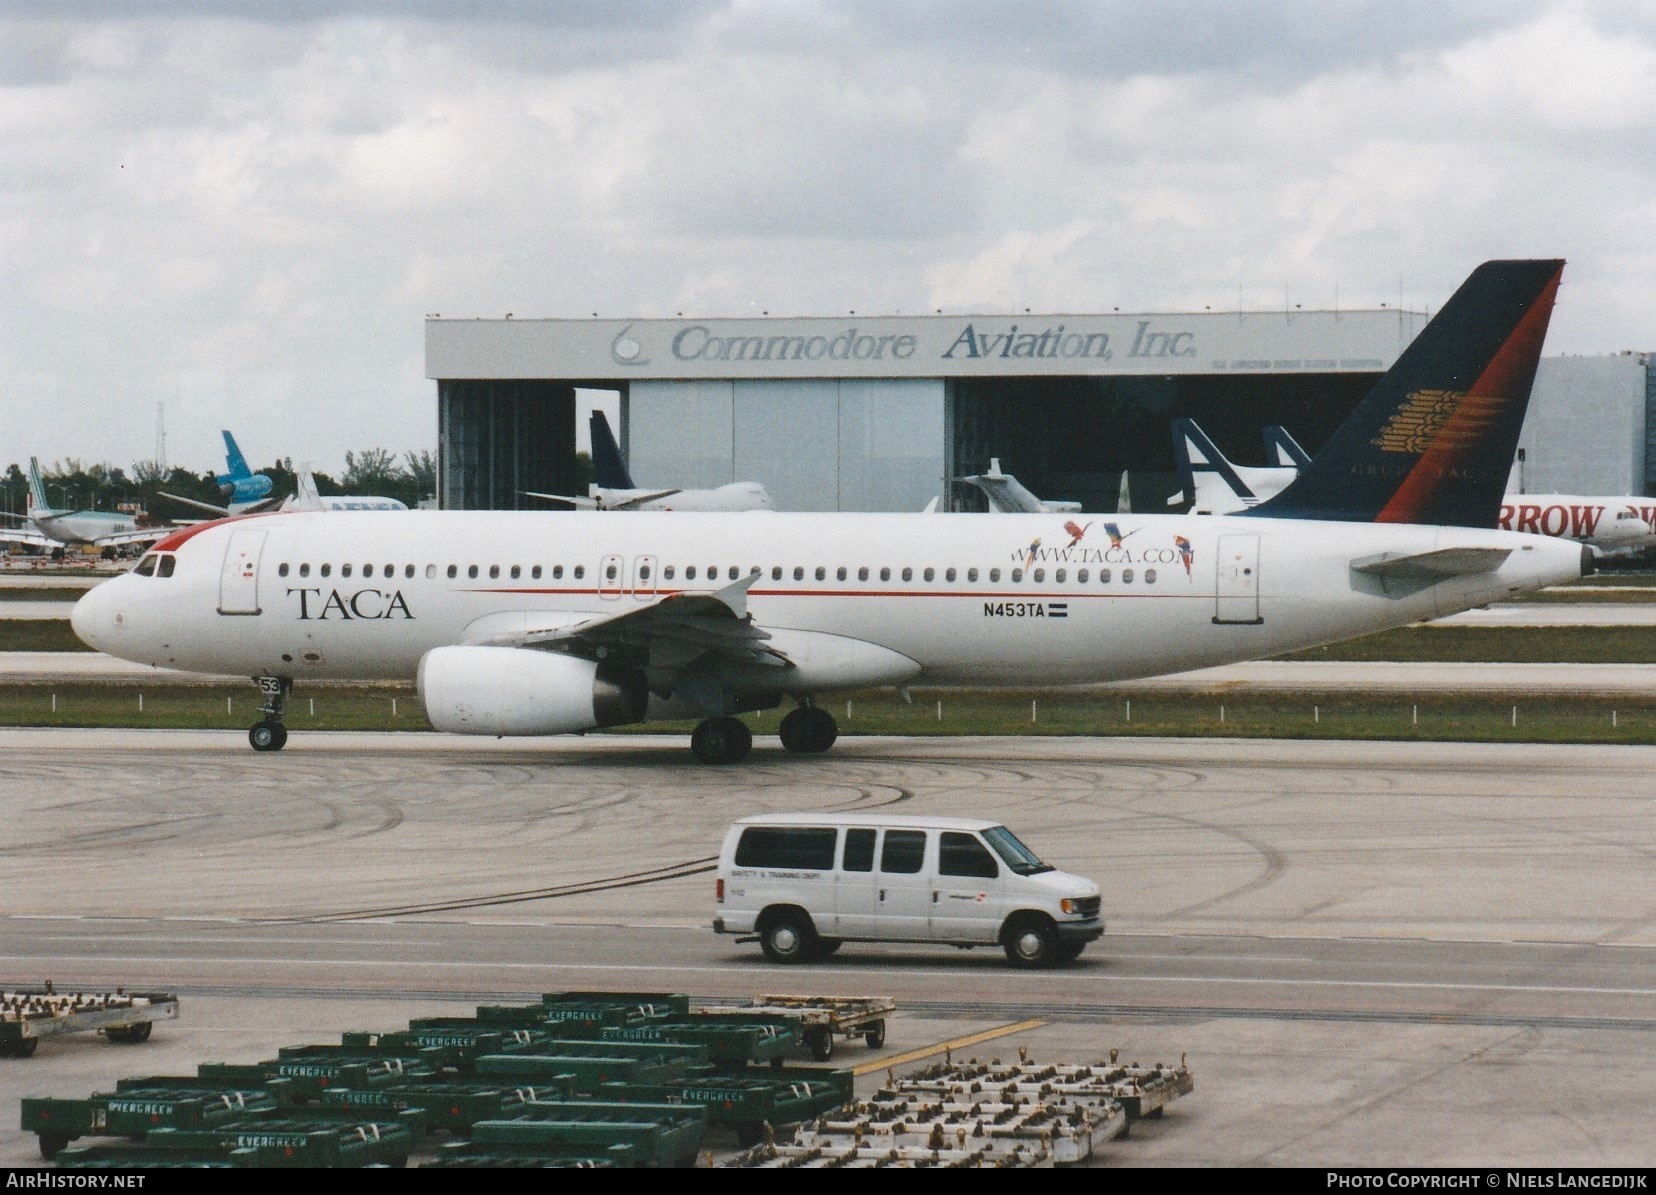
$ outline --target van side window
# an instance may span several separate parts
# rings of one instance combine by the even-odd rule
[[[768,827],[752,826],[744,829],[738,842],[735,858],[735,866],[806,870],[833,870],[837,831],[832,828],[798,827]]]
[[[968,833],[944,831],[941,837],[939,871],[941,875],[987,878],[998,878],[998,866],[988,849],[973,835]]]
[[[846,833],[843,855],[842,870],[849,872],[872,872],[873,868],[876,831],[870,828],[849,828]]]
[[[924,860],[926,831],[886,830],[881,855],[880,871],[892,874],[912,874],[921,872]]]

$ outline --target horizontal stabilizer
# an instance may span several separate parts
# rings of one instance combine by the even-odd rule
[[[1502,566],[1512,549],[1463,547],[1441,549],[1415,554],[1385,553],[1352,562],[1352,570],[1385,578],[1434,579],[1491,572]]]
[[[598,503],[590,498],[558,495],[529,491],[518,491],[524,496],[537,498],[551,503],[558,504],[564,509],[585,510],[593,510],[598,509]]]

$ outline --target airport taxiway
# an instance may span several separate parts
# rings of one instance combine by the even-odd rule
[[[730,1001],[772,991],[897,997],[900,1012],[883,1051],[848,1046],[835,1064],[879,1066],[880,1058],[1031,1020],[1042,1022],[980,1048],[1056,1061],[1091,1060],[1114,1048],[1142,1061],[1189,1059],[1197,1090],[1105,1154],[1108,1166],[1650,1166],[1649,1110],[1656,1105],[1656,912],[1648,877],[1656,849],[1656,748],[1154,739],[846,739],[825,757],[795,758],[765,738],[740,768],[696,766],[679,736],[594,736],[529,743],[427,735],[303,734],[278,755],[255,756],[236,732],[0,730],[0,790],[8,896],[0,927],[0,974],[9,982],[168,987],[183,996],[183,1017],[141,1048],[70,1039],[0,1065],[0,1114],[22,1094],[85,1095],[131,1073],[187,1073],[198,1061],[251,1061],[349,1029],[397,1029],[409,1018],[566,989],[671,990]],[[1051,972],[1013,972],[995,952],[848,946],[830,963],[787,970],[762,963],[756,947],[712,934],[711,862],[729,820],[760,810],[864,808],[971,814],[1002,818],[1052,862],[1101,881],[1110,933],[1074,966]],[[32,1140],[0,1123],[0,1165],[38,1162]]]

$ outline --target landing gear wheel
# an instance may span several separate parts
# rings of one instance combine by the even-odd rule
[[[886,1038],[886,1023],[883,1019],[871,1023],[864,1032],[864,1037],[867,1045],[871,1048],[879,1049],[884,1045]]]
[[[283,723],[272,721],[267,719],[256,724],[249,730],[249,742],[254,750],[260,752],[281,751],[287,740],[287,731]]]
[[[737,763],[746,758],[751,749],[752,735],[746,724],[731,716],[705,720],[697,726],[692,735],[691,747],[695,758],[704,763],[713,764]]]
[[[1028,969],[1052,967],[1059,959],[1057,933],[1052,923],[1044,918],[1026,917],[1010,925],[1003,936],[1003,947],[1009,961],[1015,966]]]
[[[816,1061],[823,1062],[829,1061],[834,1054],[835,1042],[832,1030],[826,1029],[816,1029],[808,1031],[805,1043],[811,1055]]]
[[[763,953],[770,962],[789,964],[810,961],[817,957],[818,939],[809,918],[804,913],[783,911],[768,918],[760,931],[760,942]]]
[[[804,754],[825,752],[836,742],[838,731],[836,721],[827,711],[815,706],[802,706],[785,715],[780,725],[780,735],[783,746],[791,752]]]

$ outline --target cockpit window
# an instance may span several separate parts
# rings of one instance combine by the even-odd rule
[[[149,577],[154,575],[157,561],[153,554],[146,554],[139,561],[132,571],[137,575]]]
[[[173,576],[177,558],[171,554],[162,554],[158,559],[156,572],[157,578],[168,578]]]

